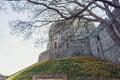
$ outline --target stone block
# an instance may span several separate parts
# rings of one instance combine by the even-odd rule
[[[64,74],[35,74],[37,75],[33,75],[32,80],[67,80],[67,76]]]

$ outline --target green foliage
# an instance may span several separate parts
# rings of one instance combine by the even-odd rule
[[[74,58],[69,58],[63,59],[53,60],[42,62],[37,63],[17,73],[9,77],[7,80],[30,80],[32,79],[32,75],[35,74],[67,74],[67,76],[69,79],[70,80],[74,80],[78,78],[84,77],[97,78],[115,78],[120,77],[120,66],[118,66],[118,65],[111,62],[104,61],[96,58],[94,57],[72,57]]]

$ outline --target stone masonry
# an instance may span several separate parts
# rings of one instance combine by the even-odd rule
[[[50,29],[49,30],[49,42],[47,47],[47,51],[43,52],[39,57],[39,61],[50,60],[50,59],[63,58],[69,57],[80,56],[92,56],[91,50],[90,47],[90,41],[88,36],[89,34],[95,27],[93,23],[86,23],[82,20],[78,23],[77,21],[79,20],[75,20],[72,24],[73,20],[70,20],[66,22],[57,22],[51,25]],[[58,30],[60,27],[61,29],[58,32]]]
[[[49,31],[49,42],[47,48],[47,50],[45,52],[41,53],[39,57],[39,61],[41,61],[53,59],[62,58],[78,56],[92,56],[109,61],[116,62],[114,63],[120,64],[120,47],[113,41],[111,37],[107,31],[104,27],[104,25],[100,24],[96,29],[93,23],[85,23],[84,20],[81,20],[79,24],[77,21],[79,20],[75,20],[73,24],[69,24],[73,21],[71,20],[64,23],[60,22],[59,22],[52,24]],[[114,10],[113,12],[117,19],[120,21],[120,10]],[[116,32],[118,36],[120,36],[120,32],[113,26],[113,28]]]
[[[97,57],[98,58],[104,59],[105,60],[114,62],[118,64],[120,64],[120,47],[113,41],[111,37],[107,31],[104,27],[104,25],[100,24],[97,28],[92,31],[89,36],[90,40],[91,49],[93,56]],[[115,13],[116,18],[120,21],[120,10],[114,10],[113,13]],[[118,31],[113,25],[113,28],[116,32],[118,36],[120,36],[120,32],[118,32]]]
[[[114,62],[120,64],[120,47],[115,44],[115,43],[111,38],[107,31],[103,26],[99,25],[90,35],[89,38],[90,36],[90,41],[91,49],[93,56],[94,56],[101,59]]]

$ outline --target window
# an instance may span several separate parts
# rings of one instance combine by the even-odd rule
[[[57,42],[54,43],[54,48],[58,47],[57,46]]]
[[[97,35],[96,39],[98,40],[96,41],[100,41],[100,37]]]
[[[98,46],[97,48],[97,52],[100,53]]]

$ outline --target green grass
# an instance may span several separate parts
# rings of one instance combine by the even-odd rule
[[[34,64],[31,66],[22,70],[15,74],[9,77],[7,80],[31,80],[33,74],[39,74],[37,73],[42,74],[66,74],[69,79],[70,80],[76,80],[74,79],[83,77],[96,78],[115,78],[120,77],[120,66],[118,66],[118,65],[111,62],[104,61],[96,58],[94,57],[75,57],[66,59],[53,60],[42,62],[41,62]]]

